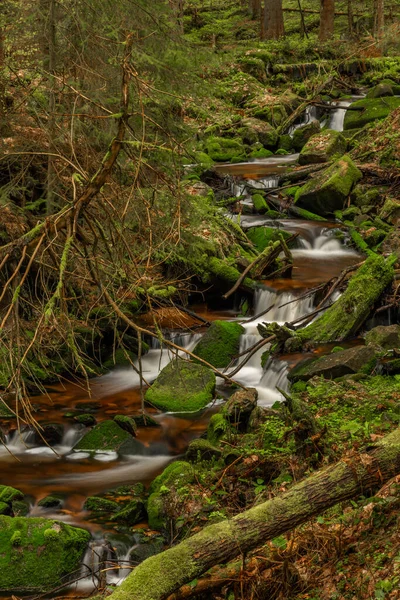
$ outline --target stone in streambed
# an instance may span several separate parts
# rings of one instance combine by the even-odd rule
[[[320,125],[319,121],[314,121],[299,127],[294,131],[292,141],[292,146],[296,152],[299,152],[305,145],[312,136],[320,132]]]
[[[146,519],[147,516],[144,504],[141,500],[137,499],[133,499],[123,508],[111,517],[111,521],[127,525],[132,526]]]
[[[87,452],[116,452],[128,454],[138,453],[140,446],[128,432],[119,427],[115,421],[107,420],[95,426],[92,430],[85,434],[81,440],[74,446],[73,450]]]
[[[62,505],[62,500],[59,498],[55,496],[46,496],[46,497],[42,499],[38,502],[38,506],[44,508],[48,509],[53,508],[60,508]]]
[[[137,426],[135,420],[128,416],[124,415],[115,415],[114,420],[117,424],[121,428],[126,431],[133,436],[136,437],[137,433]]]
[[[261,252],[272,242],[279,240],[281,235],[285,239],[291,238],[291,234],[287,231],[281,230],[277,227],[266,227],[260,226],[250,228],[246,233],[247,237],[253,242],[259,252]]]
[[[240,339],[245,330],[239,323],[233,322],[215,320],[193,350],[193,354],[204,360],[217,368],[223,368],[227,367],[235,356],[239,353]]]
[[[76,574],[80,567],[83,556],[90,538],[90,533],[82,529],[68,525],[62,522],[41,518],[29,518],[0,516],[0,591],[9,593],[11,589],[15,593],[34,593],[45,592],[57,587],[67,579],[69,575]]]
[[[371,372],[377,362],[376,355],[376,349],[370,346],[359,346],[334,353],[315,359],[308,359],[295,366],[288,374],[289,380],[293,382],[300,381],[306,381],[315,376],[321,376],[327,379],[334,379],[345,375],[359,373],[367,373]]]
[[[326,216],[338,210],[342,209],[354,185],[362,178],[362,174],[353,162],[349,156],[343,156],[332,165],[322,171],[317,172],[311,180],[296,193],[295,204],[301,208],[311,211],[320,215]]]
[[[11,503],[15,500],[19,500],[23,498],[24,496],[23,492],[17,489],[10,486],[2,485],[0,485],[0,502],[4,502],[11,505]]]
[[[174,359],[162,370],[153,384],[147,391],[145,396],[145,400],[161,410],[173,412],[194,412],[202,409],[212,400],[214,393],[216,381],[215,375],[212,370],[202,365],[185,361],[181,359]]]
[[[373,345],[378,346],[386,350],[392,350],[390,349],[400,348],[400,326],[396,324],[388,326],[378,326],[370,330],[365,336],[365,343],[368,345]]]
[[[338,158],[346,152],[347,146],[347,142],[340,132],[332,130],[324,130],[322,132],[312,136],[305,145],[301,151],[299,158],[299,164],[304,165],[320,163],[325,163],[335,158]]]
[[[240,134],[244,142],[248,144],[252,144],[258,141],[266,148],[271,149],[276,147],[279,139],[279,135],[272,125],[266,122],[256,118],[249,117],[242,120],[242,126],[239,131]]]
[[[86,499],[83,507],[84,509],[93,513],[102,514],[114,513],[119,510],[119,506],[116,502],[101,497],[95,496],[91,496]]]

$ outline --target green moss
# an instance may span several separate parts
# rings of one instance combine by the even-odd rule
[[[292,212],[297,216],[302,219],[316,221],[327,221],[327,219],[309,211],[301,208],[297,206],[293,205],[290,210],[290,212]],[[300,188],[295,188],[298,189],[302,189]]]
[[[133,499],[123,509],[119,511],[111,517],[111,521],[121,523],[132,526],[146,519],[146,513],[144,505],[142,501],[137,499]]]
[[[0,590],[8,592],[12,590],[16,592],[43,592],[58,587],[61,583],[63,578],[79,569],[82,557],[90,538],[89,532],[57,521],[39,518],[8,517],[0,516]],[[57,536],[49,535],[48,531],[54,531]]]
[[[57,497],[49,495],[42,499],[38,502],[38,506],[44,508],[51,508],[60,507],[62,503],[61,499]]]
[[[195,412],[202,409],[212,400],[215,388],[215,374],[208,368],[199,364],[189,363],[180,359],[174,359],[161,371],[153,385],[146,391],[145,400],[159,409],[174,412]]]
[[[260,214],[264,214],[268,209],[269,208],[264,198],[261,194],[253,194],[252,199],[256,212]]]
[[[239,353],[240,339],[245,330],[241,325],[235,322],[222,321],[216,320],[211,325],[205,334],[193,350],[193,354],[218,368],[222,368],[227,367],[235,356]]]
[[[331,159],[340,157],[346,152],[347,146],[347,142],[340,132],[329,130],[325,130],[312,136],[301,150],[299,158],[299,164],[303,165],[328,162]]]
[[[12,501],[21,499],[25,496],[24,495],[21,491],[14,488],[10,486],[0,485],[0,501],[9,504],[11,504]]]
[[[84,504],[83,509],[95,513],[113,513],[119,510],[119,506],[116,502],[100,497],[96,496],[92,496],[87,498]]]
[[[297,151],[301,151],[303,147],[312,136],[320,132],[320,125],[319,121],[313,121],[296,129],[293,134],[292,143],[293,148]]]
[[[86,426],[92,426],[96,425],[96,420],[94,416],[90,414],[80,414],[73,416],[73,417],[76,422],[77,422]]]
[[[218,279],[222,279],[226,283],[230,285],[234,285],[240,276],[240,272],[234,267],[229,265],[224,261],[216,257],[210,257],[207,263],[207,268],[212,275]],[[252,289],[256,287],[256,282],[247,277],[246,277],[242,283],[243,286]]]
[[[287,231],[281,230],[276,227],[251,227],[247,232],[247,236],[255,245],[260,252],[266,249],[270,242],[278,241],[282,234],[285,240],[292,236]]]
[[[344,121],[344,129],[346,130],[360,128],[369,123],[376,120],[380,120],[386,118],[391,112],[400,106],[400,98],[394,97],[388,97],[386,98],[366,99],[359,100],[351,104],[351,108],[359,108],[363,110],[347,110]]]
[[[125,349],[119,348],[115,352],[110,358],[103,362],[103,368],[110,370],[117,366],[121,367],[122,366],[130,366],[131,362],[129,361],[133,361],[138,357],[131,352]]]
[[[231,431],[231,427],[228,421],[222,413],[215,413],[210,419],[209,424],[207,430],[207,440],[213,445],[217,445],[218,443],[227,433]]]
[[[137,444],[130,434],[118,426],[116,422],[108,420],[95,426],[92,430],[85,434],[83,438],[74,446],[74,451],[103,452],[126,452],[137,450]]]
[[[266,217],[272,220],[283,218],[284,215],[281,213],[275,210],[268,210],[265,214]]]
[[[147,509],[149,526],[153,529],[161,530],[166,528],[166,520],[164,514],[164,508],[163,495],[171,488],[178,489],[192,482],[195,476],[195,472],[192,466],[188,462],[180,461],[176,461],[167,466],[165,470],[153,481],[149,489],[149,496],[147,504]]]
[[[256,149],[252,150],[249,156],[251,158],[260,159],[267,158],[271,156],[273,156],[273,152],[270,150],[263,148],[258,148],[260,149]]]
[[[9,514],[11,510],[10,506],[8,503],[1,501],[0,502],[0,515],[7,514]]]
[[[205,143],[205,149],[211,159],[216,162],[228,162],[235,158],[246,154],[242,141],[239,137],[234,139],[210,136]]]
[[[131,435],[136,436],[137,432],[137,425],[134,419],[126,415],[115,415],[114,420],[117,424],[120,427],[124,430],[131,434]]]

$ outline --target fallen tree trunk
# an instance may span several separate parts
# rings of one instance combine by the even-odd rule
[[[397,261],[396,257],[390,257],[386,260],[382,255],[372,254],[367,259],[352,277],[346,290],[338,300],[322,315],[309,325],[295,334],[304,342],[308,341],[319,342],[330,342],[341,341],[356,333],[368,317],[373,307],[387,286],[392,280],[394,276],[393,264]]]
[[[238,515],[232,519],[207,527],[190,538],[160,554],[147,559],[134,570],[117,590],[110,596],[110,600],[164,600],[183,585],[199,577],[214,565],[221,564],[262,545],[268,540],[294,528],[338,503],[376,489],[400,472],[400,430],[399,428],[378,442],[369,452],[350,455],[335,465],[327,467],[294,486],[287,492]]]

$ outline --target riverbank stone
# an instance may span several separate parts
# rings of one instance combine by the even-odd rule
[[[347,148],[347,142],[340,132],[332,130],[324,130],[322,132],[312,136],[301,150],[299,158],[299,164],[304,165],[328,162],[333,159],[337,159],[345,153]]]
[[[366,95],[366,99],[373,99],[383,97],[389,97],[394,95],[394,91],[390,83],[381,82],[369,90]]]
[[[279,139],[279,135],[272,125],[260,119],[250,117],[242,120],[239,132],[244,142],[248,144],[252,144],[259,141],[266,149],[272,149],[276,147]]]
[[[74,446],[73,450],[87,452],[105,452],[134,453],[138,453],[139,445],[129,433],[121,428],[115,421],[107,420],[95,426],[92,430],[85,434],[81,440]]]
[[[332,353],[317,359],[308,359],[300,363],[290,370],[288,376],[289,380],[293,382],[302,381],[306,381],[315,376],[321,376],[327,379],[335,379],[350,374],[360,373],[369,374],[373,369],[377,362],[376,353],[376,349],[370,346],[357,346],[348,349]]]
[[[373,345],[378,346],[384,349],[384,350],[388,350],[400,348],[400,325],[396,324],[388,326],[378,326],[374,328],[367,332],[365,336],[365,343],[368,345]]]
[[[355,165],[350,157],[345,155],[328,168],[316,173],[312,179],[296,193],[295,202],[296,206],[313,212],[319,215],[326,216],[333,213],[337,210],[341,210],[353,187],[362,177],[362,173]]]
[[[227,367],[235,356],[239,353],[240,339],[245,330],[239,323],[226,321],[216,320],[211,325],[193,350],[193,354],[204,360],[217,368],[223,368]]]
[[[230,423],[238,429],[242,431],[246,430],[251,413],[257,405],[258,393],[256,388],[250,388],[246,389],[242,389],[235,392],[228,400],[223,409],[224,414]]]
[[[114,422],[116,422],[119,427],[126,431],[134,437],[136,437],[137,433],[137,425],[134,419],[126,415],[116,415],[114,418]]]
[[[165,514],[164,499],[167,503],[168,494],[172,488],[176,490],[192,482],[195,477],[195,472],[193,467],[190,463],[183,461],[176,461],[167,466],[161,474],[154,479],[149,489],[149,497],[147,503],[148,524],[151,529],[160,531],[167,528],[167,522]]]
[[[189,461],[193,462],[202,461],[209,461],[213,459],[213,458],[218,459],[222,454],[220,449],[212,445],[209,441],[205,439],[200,438],[194,440],[190,443],[186,452],[185,458]]]
[[[310,138],[314,135],[320,132],[320,125],[319,121],[311,121],[311,122],[301,126],[296,129],[293,134],[292,142],[292,146],[296,152],[300,152]]]
[[[0,516],[0,591],[9,593],[12,589],[13,593],[34,593],[45,592],[57,587],[71,575],[79,571],[84,552],[91,537],[89,532],[62,522],[41,518],[32,518]]]
[[[145,397],[145,401],[162,410],[172,412],[195,412],[204,408],[212,399],[214,394],[216,381],[215,375],[212,370],[200,364],[188,362],[178,358],[171,361],[160,373],[151,387],[146,392]]]
[[[377,98],[373,99],[369,98],[365,98],[352,103],[349,108],[359,109],[361,110],[347,110],[344,119],[344,130],[355,129],[360,129],[365,125],[374,121],[385,119],[391,112],[400,106],[400,98],[392,96],[393,97]]]

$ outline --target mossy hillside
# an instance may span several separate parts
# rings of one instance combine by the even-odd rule
[[[100,452],[108,452],[133,453],[137,452],[140,446],[128,432],[119,427],[115,421],[107,420],[95,426],[92,430],[85,434],[81,440],[74,446],[73,451]]]
[[[370,313],[371,308],[380,296],[384,288],[392,281],[394,274],[393,265],[396,259],[392,256],[386,259],[382,256],[372,253],[351,278],[347,288],[338,300],[311,324],[295,334],[303,341],[326,342],[341,341],[355,333]]]
[[[344,121],[344,128],[345,130],[362,128],[365,125],[373,121],[385,119],[390,113],[392,111],[400,107],[400,98],[394,97],[372,99],[366,98],[355,102],[351,104],[351,108],[360,109],[360,110],[347,110]]]
[[[174,359],[162,370],[153,384],[146,392],[145,397],[145,401],[162,410],[172,412],[195,412],[204,408],[212,399],[214,394],[216,379],[212,370],[200,364],[190,363],[180,359]]]
[[[71,574],[79,571],[82,558],[91,536],[89,532],[57,521],[40,518],[9,517],[0,516],[0,591],[8,591],[35,593],[44,592],[57,587]]]
[[[245,330],[239,323],[233,322],[215,320],[211,325],[194,349],[193,354],[218,368],[224,368],[229,365],[234,357],[239,353],[240,339]]]
[[[337,159],[345,153],[347,148],[347,143],[341,132],[330,130],[325,130],[320,133],[312,136],[301,150],[299,158],[299,164],[303,165],[319,163],[325,163],[333,159]]]
[[[261,252],[266,249],[268,245],[272,242],[278,241],[282,235],[285,240],[291,237],[291,234],[284,230],[280,230],[279,228],[275,227],[251,227],[246,233],[247,237],[253,242],[257,249],[257,250]]]
[[[323,216],[326,216],[342,208],[350,193],[354,185],[362,178],[362,174],[353,162],[349,156],[343,156],[332,165],[323,171],[316,173],[314,178],[311,180],[297,192],[295,200],[296,206],[305,209]]]

